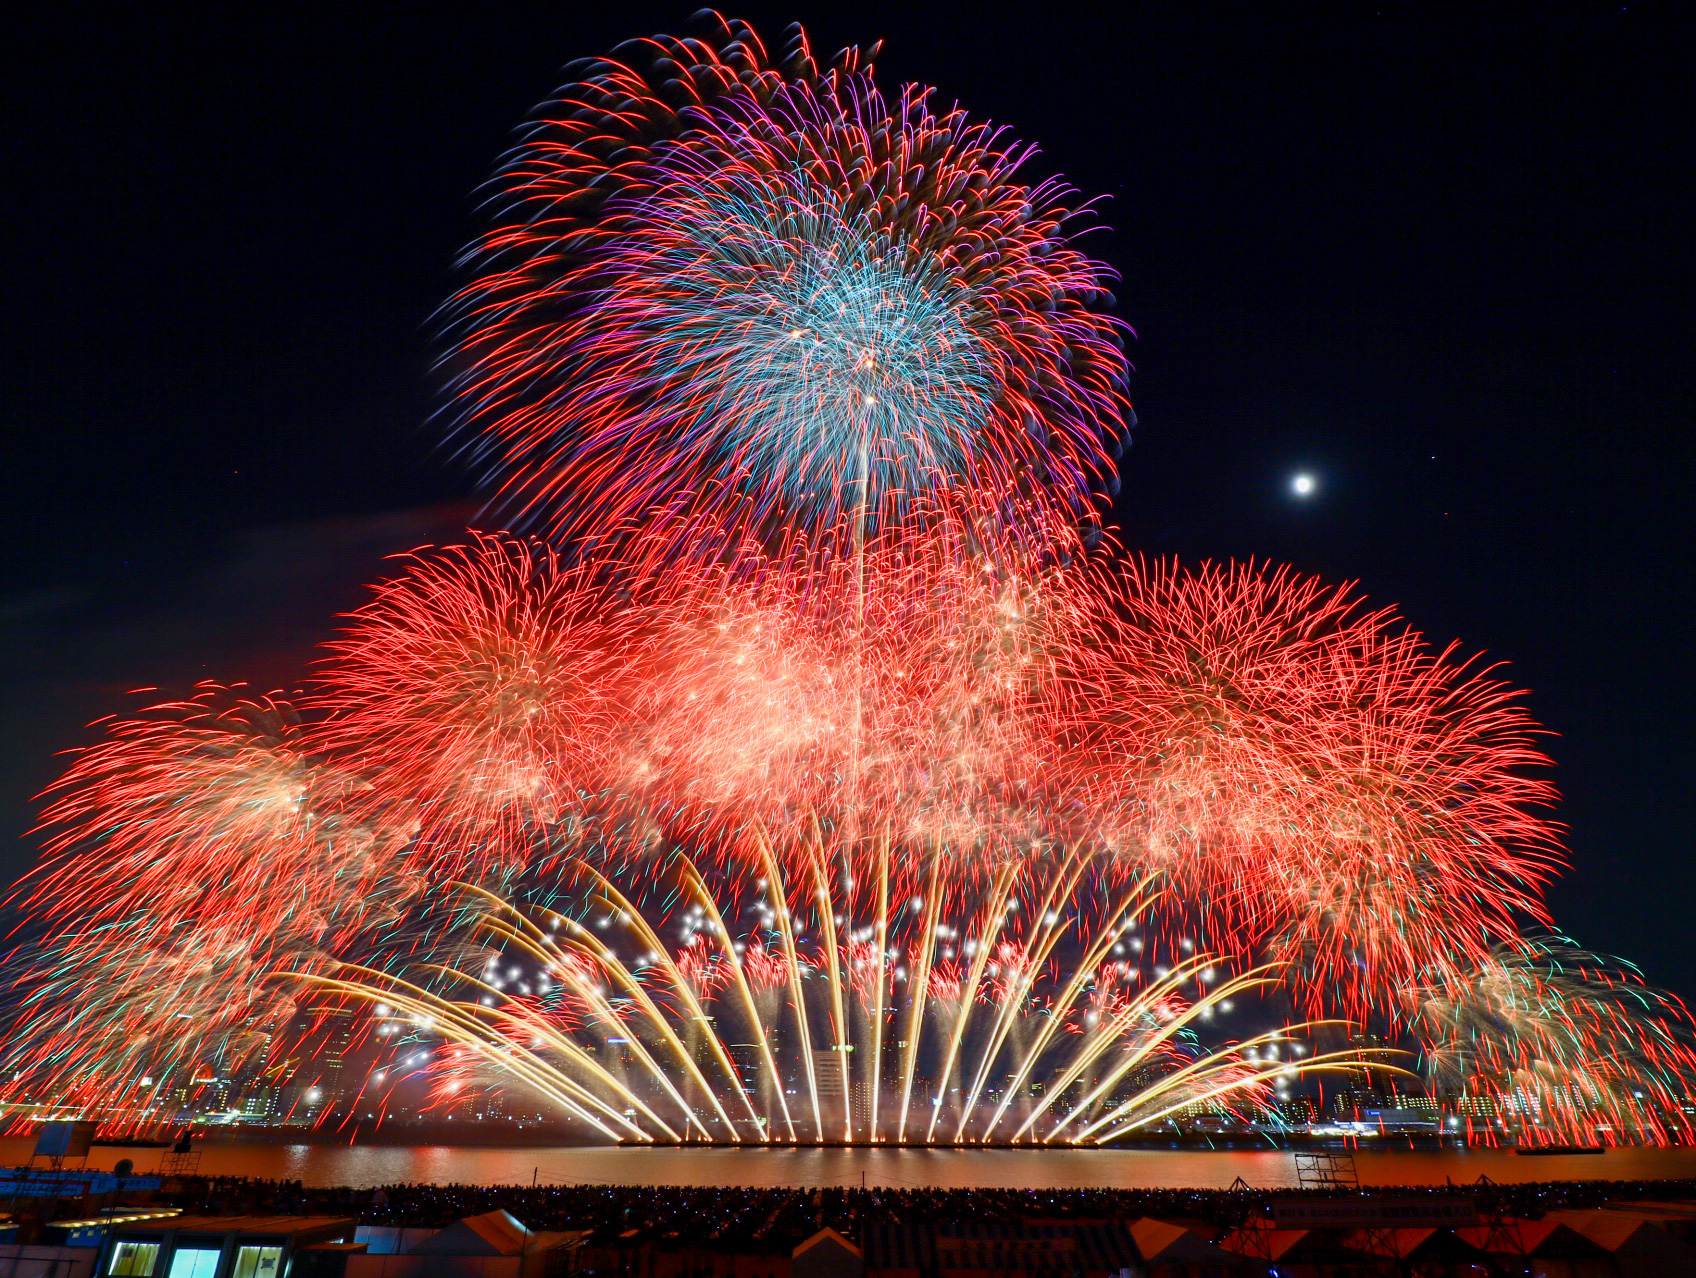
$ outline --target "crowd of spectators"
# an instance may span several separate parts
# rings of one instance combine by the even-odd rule
[[[932,1224],[956,1221],[1165,1218],[1193,1220],[1224,1228],[1262,1214],[1273,1198],[1333,1196],[1351,1191],[1311,1190],[1112,1188],[1077,1189],[785,1188],[596,1185],[592,1184],[530,1186],[399,1184],[370,1189],[305,1187],[300,1182],[241,1178],[188,1178],[170,1199],[196,1214],[277,1214],[354,1215],[364,1224],[416,1227],[445,1226],[464,1217],[503,1208],[532,1230],[586,1230],[596,1244],[786,1250],[826,1226],[854,1239],[869,1224]],[[1609,1202],[1696,1199],[1696,1180],[1669,1181],[1588,1181],[1373,1188],[1363,1192],[1404,1197],[1474,1197],[1482,1212],[1534,1219],[1552,1210],[1594,1208]]]

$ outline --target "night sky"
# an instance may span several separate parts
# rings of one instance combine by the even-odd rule
[[[1121,272],[1118,313],[1138,331],[1132,394],[1140,419],[1115,517],[1129,546],[1188,557],[1264,557],[1361,585],[1433,638],[1504,660],[1552,737],[1574,868],[1550,893],[1557,921],[1583,944],[1634,958],[1654,980],[1696,997],[1690,642],[1693,481],[1692,12],[1687,6],[1344,6],[793,4],[734,8],[778,43],[788,21],[804,20],[820,50],[885,38],[884,80],[920,79],[1044,147],[1032,174],[1058,171],[1107,202],[1091,249]],[[121,710],[141,684],[180,691],[196,678],[291,683],[387,554],[450,536],[476,516],[476,482],[440,448],[430,374],[430,313],[452,287],[454,255],[481,225],[474,191],[566,62],[687,21],[685,4],[418,6],[37,7],[31,28],[12,27],[5,93],[5,285],[0,587],[0,878],[31,859],[30,800],[95,717]],[[1318,484],[1304,501],[1290,491],[1298,471]]]

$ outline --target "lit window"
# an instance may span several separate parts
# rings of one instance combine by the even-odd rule
[[[204,1248],[179,1248],[173,1255],[168,1278],[215,1278],[221,1255],[219,1250]]]
[[[118,1242],[114,1247],[107,1273],[115,1278],[151,1278],[161,1244],[148,1242]]]
[[[232,1278],[280,1278],[281,1246],[243,1246],[238,1249]]]

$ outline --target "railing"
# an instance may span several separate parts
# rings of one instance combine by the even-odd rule
[[[76,1250],[88,1252],[86,1256],[63,1256],[59,1248],[22,1244],[0,1244],[0,1278],[91,1278],[93,1267],[94,1248]],[[46,1254],[29,1255],[33,1252]]]
[[[179,1152],[174,1150],[162,1156],[159,1173],[163,1177],[180,1177],[197,1175],[201,1156],[200,1150],[192,1150]]]
[[[1353,1154],[1330,1150],[1296,1152],[1295,1157],[1299,1187],[1304,1189],[1317,1188],[1359,1188],[1358,1174]]]

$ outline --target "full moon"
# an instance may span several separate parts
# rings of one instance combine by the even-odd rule
[[[1291,486],[1294,493],[1298,496],[1305,497],[1311,495],[1315,490],[1316,482],[1313,476],[1309,474],[1303,473],[1297,475],[1293,478]]]

